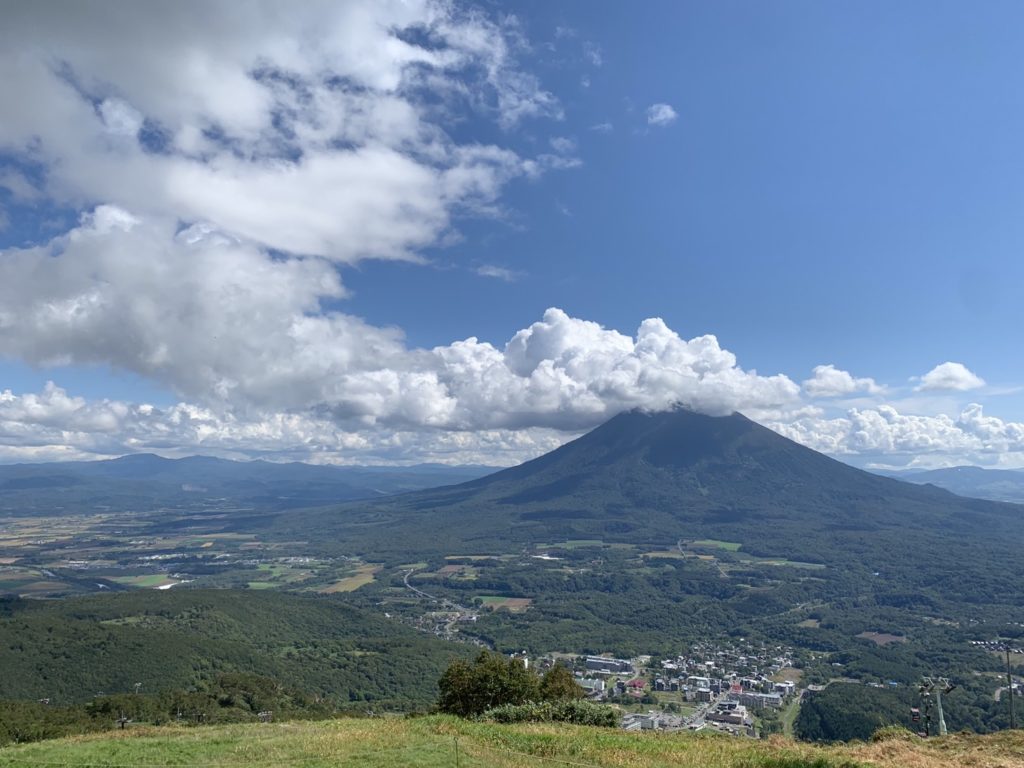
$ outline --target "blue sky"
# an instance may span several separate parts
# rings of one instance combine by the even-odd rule
[[[0,316],[0,390],[11,391],[2,460],[114,454],[135,450],[346,461],[487,460],[507,464],[551,447],[624,407],[665,407],[676,400],[711,413],[738,408],[787,435],[858,464],[1024,466],[1024,362],[1019,354],[1023,176],[1024,96],[1017,85],[1023,8],[1013,3],[645,3],[413,4],[412,9],[354,2],[284,14],[284,5],[261,5],[231,31],[228,5],[211,5],[209,27],[227,35],[225,50],[187,25],[187,10],[117,14],[114,5],[77,22],[24,9],[9,27],[9,67],[24,41],[50,54],[0,90],[8,114],[30,97],[40,102],[0,134],[0,271],[8,261],[8,323]],[[636,336],[647,318],[662,319],[669,351],[648,353]],[[804,384],[828,364],[844,375],[827,387]],[[716,338],[715,350],[675,345],[670,336]],[[161,23],[184,39],[143,45]],[[256,74],[269,64],[286,75],[274,89]],[[180,66],[189,51],[203,51],[205,70]],[[40,412],[77,413],[74,429]],[[230,337],[218,330],[252,325],[253,337]],[[128,28],[142,40],[136,48],[113,34]],[[50,126],[72,118],[87,127],[77,132]],[[364,152],[374,156],[354,171],[346,161]],[[469,352],[452,344],[471,336],[482,345]],[[523,360],[506,344],[522,333]],[[336,31],[310,42],[310,28]]]
[[[687,334],[713,332],[748,365],[801,377],[824,359],[885,380],[903,380],[949,358],[983,368],[993,380],[1021,381],[1024,362],[1009,331],[1024,318],[1014,285],[1024,283],[1024,218],[1019,215],[1024,199],[1024,97],[1011,74],[1019,69],[1018,6],[966,9],[963,4],[865,3],[669,3],[651,4],[646,14],[619,3],[533,3],[520,13],[535,44],[543,80],[567,102],[563,130],[579,142],[583,167],[534,183],[518,183],[505,197],[515,222],[506,226],[489,221],[468,229],[465,244],[435,252],[438,261],[495,261],[526,273],[518,283],[482,285],[441,272],[409,278],[405,265],[375,264],[347,278],[356,293],[351,307],[376,322],[398,322],[417,344],[443,344],[471,327],[481,337],[500,342],[525,319],[552,305],[625,331],[654,315]],[[643,109],[655,101],[673,104],[681,117],[669,130],[646,130]],[[385,281],[407,289],[397,306],[379,303],[376,287]],[[594,68],[581,55],[585,41],[600,47],[602,67]],[[606,121],[614,127],[608,134],[587,130]],[[574,37],[556,39],[557,27],[572,28]]]

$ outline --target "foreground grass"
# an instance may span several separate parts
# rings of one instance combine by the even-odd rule
[[[248,766],[315,768],[352,765],[370,768],[390,768],[394,766],[530,768],[561,765],[650,768],[848,768],[865,765],[886,768],[944,768],[948,766],[972,766],[990,768],[1024,768],[1024,731],[989,736],[959,735],[925,741],[912,737],[875,743],[832,747],[801,744],[781,738],[758,742],[713,735],[628,733],[615,730],[546,724],[514,725],[469,722],[447,717],[428,717],[415,719],[386,718],[192,728],[182,727],[143,727],[0,749],[0,766],[65,766],[78,768],[166,766],[217,768]]]

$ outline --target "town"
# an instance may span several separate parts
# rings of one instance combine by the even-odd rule
[[[783,714],[795,715],[803,690],[799,686],[801,671],[796,665],[793,649],[782,646],[766,647],[740,642],[718,644],[706,643],[696,644],[685,653],[672,658],[657,659],[647,656],[624,659],[603,655],[549,654],[535,661],[542,670],[556,664],[563,664],[573,669],[575,681],[587,692],[587,699],[618,707],[622,712],[622,728],[626,730],[697,731],[709,729],[737,736],[756,738],[781,729]],[[512,655],[530,665],[530,661],[524,653]]]

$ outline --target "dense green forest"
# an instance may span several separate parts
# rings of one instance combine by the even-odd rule
[[[833,741],[866,740],[880,727],[899,725],[918,731],[924,729],[924,714],[917,723],[911,720],[911,707],[924,711],[917,686],[906,686],[877,688],[855,684],[834,683],[820,691],[809,694],[803,703],[795,724],[795,734],[802,739],[816,741]],[[966,730],[985,733],[1009,728],[1009,717],[1006,702],[995,702],[991,694],[982,691],[968,679],[942,699],[945,718],[949,732]],[[938,718],[933,708],[931,728],[932,736],[938,732]]]
[[[219,590],[154,591],[150,590],[57,601],[2,600],[0,609],[0,699],[48,699],[55,705],[87,702],[94,697],[134,691],[137,682],[142,692],[155,693],[201,686],[225,673],[241,672],[279,679],[341,707],[410,709],[429,705],[436,697],[436,681],[451,658],[471,652],[467,646],[443,642],[334,597],[310,597],[268,592]]]

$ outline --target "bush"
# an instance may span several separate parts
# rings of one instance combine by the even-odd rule
[[[483,717],[500,723],[545,722],[564,722],[582,725],[610,727],[618,727],[619,719],[617,712],[609,707],[582,701],[568,700],[553,702],[533,702],[522,704],[509,704],[493,708],[485,712]]]
[[[438,681],[439,693],[438,707],[441,712],[467,717],[477,716],[490,709],[507,704],[520,704],[538,699],[540,682],[536,674],[527,670],[520,661],[487,651],[482,651],[471,664],[460,659],[453,662]]]
[[[506,705],[516,705],[539,701],[556,702],[581,698],[585,692],[574,680],[571,671],[557,665],[541,677],[529,670],[518,660],[506,657],[501,654],[483,650],[471,664],[461,660],[453,661],[438,682],[439,691],[438,708],[441,712],[467,717],[478,716],[489,710]]]

